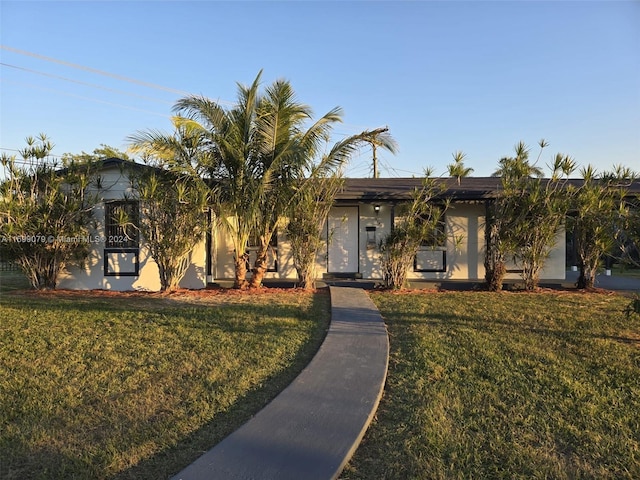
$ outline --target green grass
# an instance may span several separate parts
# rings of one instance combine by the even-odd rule
[[[376,418],[342,477],[346,479],[392,479],[551,478],[560,479],[587,478],[603,479],[640,478],[640,317],[627,320],[622,312],[630,299],[614,295],[592,294],[460,293],[372,294],[388,325],[391,348],[389,376]]]
[[[0,299],[0,479],[40,479],[165,478],[183,468],[249,418],[295,378],[317,350],[325,334],[329,316],[328,294],[275,293],[259,295],[214,295],[206,298],[181,295],[106,296],[77,293],[36,294],[4,291]]]

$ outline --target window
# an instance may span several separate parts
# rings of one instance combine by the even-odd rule
[[[138,276],[139,272],[139,206],[137,201],[114,201],[105,204],[105,238],[104,261],[104,276]]]
[[[105,204],[105,212],[106,224],[105,226],[106,248],[139,248],[139,234],[138,230],[139,214],[139,209],[138,202],[134,201],[114,201]]]
[[[276,229],[272,236],[267,251],[267,272],[278,272],[277,251],[278,245],[277,241],[278,233]],[[252,235],[249,241],[247,250],[249,254],[248,261],[248,270],[251,270],[255,262],[257,255],[257,251],[261,241],[254,235]]]
[[[446,227],[445,216],[441,215],[440,219],[435,227],[423,240],[421,244],[424,247],[446,247]]]
[[[446,249],[446,227],[445,216],[442,215],[434,229],[423,239],[421,246],[414,259],[414,272],[446,272],[447,268]]]

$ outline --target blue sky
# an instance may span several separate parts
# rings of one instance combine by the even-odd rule
[[[640,171],[640,1],[550,2],[311,1],[225,2],[221,1],[33,2],[0,1],[0,123],[0,146],[6,154],[24,146],[24,137],[44,132],[55,142],[54,154],[90,152],[102,143],[126,150],[126,136],[145,129],[170,130],[171,105],[186,93],[201,94],[225,103],[235,101],[237,81],[248,85],[263,68],[263,84],[283,77],[290,80],[300,100],[312,106],[317,117],[338,105],[344,109],[344,124],[336,128],[334,141],[364,129],[387,125],[400,146],[396,156],[381,152],[381,176],[413,176],[430,166],[443,175],[454,151],[463,150],[475,176],[491,175],[500,157],[512,154],[514,144],[523,139],[537,156],[536,142],[543,137],[550,143],[540,162],[548,162],[557,151],[573,156],[580,165],[592,164],[601,170],[619,163]],[[351,160],[348,175],[371,176],[371,152],[364,150]]]

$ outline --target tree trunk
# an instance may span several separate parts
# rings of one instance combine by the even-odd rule
[[[305,290],[312,290],[315,286],[315,269],[311,264],[306,266],[297,268],[298,278],[298,285]]]
[[[160,290],[162,292],[167,291],[169,287],[169,282],[167,273],[161,262],[156,262],[159,270],[159,275],[161,287]]]
[[[523,269],[522,276],[524,283],[524,289],[527,291],[531,291],[535,290],[538,286],[539,281],[540,267],[532,262],[527,261],[523,259]]]
[[[533,291],[536,289],[537,285],[537,281],[532,277],[527,275],[524,279],[524,289],[527,291]]]
[[[594,288],[595,284],[595,279],[597,271],[598,258],[594,262],[584,261],[580,258],[579,265],[579,277],[576,286],[579,289],[590,289]]]
[[[238,256],[237,254],[234,259],[235,273],[234,288],[239,289],[246,289],[248,284],[246,278],[248,253],[243,253],[245,254]]]
[[[315,251],[311,249],[302,253],[301,258],[296,259],[295,265],[298,277],[298,286],[306,290],[312,290],[315,286]]]
[[[486,262],[485,267],[486,271],[485,276],[485,280],[489,291],[501,291],[503,287],[503,282],[506,271],[506,267],[503,261],[498,260],[494,257],[491,261],[489,268]]]
[[[499,227],[488,214],[485,232],[486,240],[486,245],[484,265],[485,267],[485,281],[489,291],[500,291],[503,287],[503,281],[506,271],[506,266],[502,254],[500,253],[498,244],[499,240]]]
[[[302,284],[304,290],[313,290],[315,287],[315,279],[313,274],[309,273],[307,273]]]
[[[55,258],[49,258],[45,255],[37,255],[35,259],[18,259],[18,263],[25,274],[27,276],[32,287],[37,290],[54,290],[56,287],[58,274],[61,268]]]
[[[249,282],[249,288],[260,288],[262,284],[263,279],[267,269],[267,263],[268,245],[265,244],[265,242],[260,242],[262,243],[258,249],[256,259],[254,266],[252,270],[252,276]]]

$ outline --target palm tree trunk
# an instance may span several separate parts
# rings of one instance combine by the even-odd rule
[[[267,263],[268,245],[263,240],[257,252],[256,261],[254,262],[254,266],[252,270],[252,276],[249,282],[249,288],[260,288],[266,272],[267,270]]]
[[[239,289],[246,289],[248,284],[246,279],[247,267],[247,262],[248,256],[245,252],[244,254],[239,256],[237,254],[234,258],[235,273],[234,288]]]

